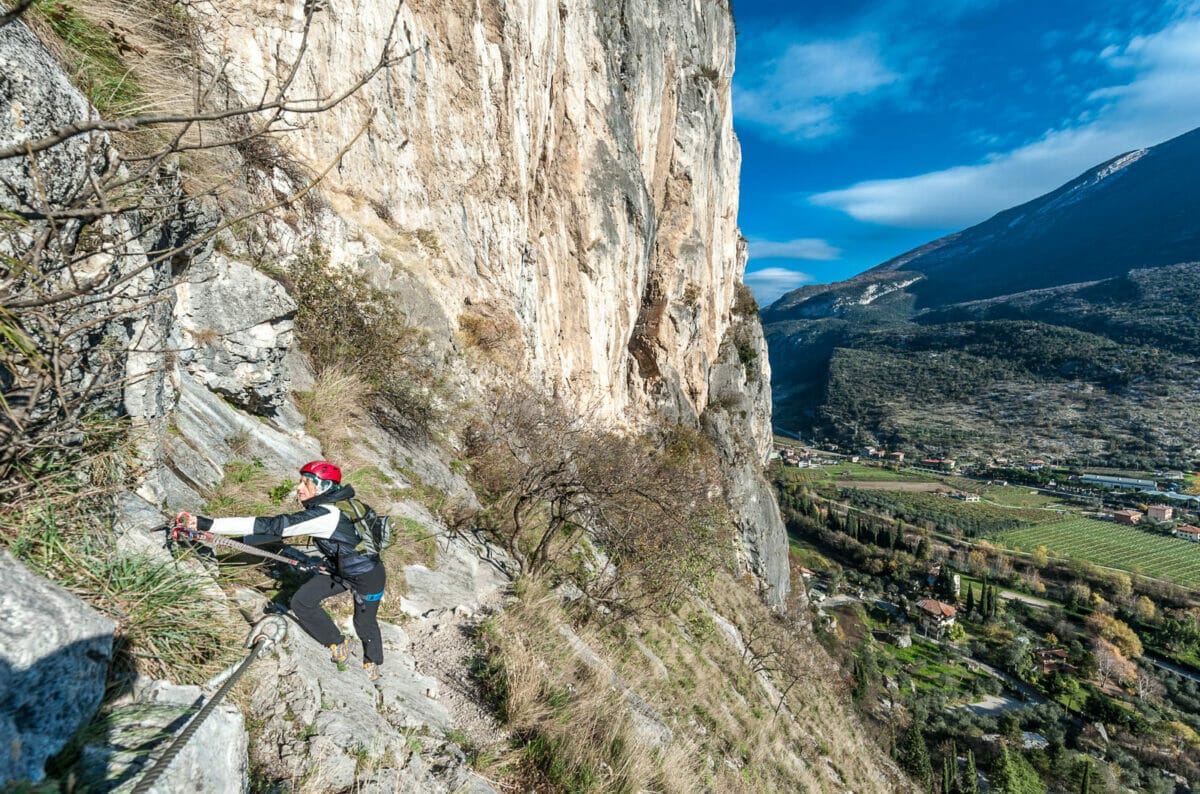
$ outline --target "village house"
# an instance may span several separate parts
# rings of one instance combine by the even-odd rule
[[[953,494],[954,498],[967,502],[981,502],[981,496],[976,493],[970,493],[962,491],[958,491]]]
[[[918,616],[920,623],[927,635],[940,637],[947,629],[955,623],[956,611],[955,607],[931,598],[927,598],[917,602]]]
[[[887,453],[887,458],[897,463],[901,463],[904,461],[905,453],[898,451]]]
[[[1156,521],[1168,521],[1172,519],[1174,514],[1173,507],[1166,505],[1159,505],[1150,505],[1147,510],[1146,515],[1148,519]]]
[[[1200,528],[1189,525],[1183,525],[1175,528],[1172,532],[1173,536],[1196,542],[1200,542]]]
[[[1131,509],[1124,509],[1113,512],[1112,516],[1115,521],[1120,524],[1132,526],[1137,524],[1142,519],[1144,514],[1139,511]]]
[[[1026,467],[1027,471],[1039,471],[1046,467],[1046,462],[1041,459],[1032,459],[1027,462]]]

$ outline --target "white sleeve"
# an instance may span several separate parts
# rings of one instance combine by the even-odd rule
[[[213,534],[229,536],[237,536],[253,534],[255,518],[251,517],[229,517],[227,518],[213,518],[210,530]]]
[[[330,538],[335,531],[340,520],[341,514],[337,507],[332,505],[322,505],[328,511],[323,515],[289,526],[283,531],[283,537],[308,536],[319,538]]]

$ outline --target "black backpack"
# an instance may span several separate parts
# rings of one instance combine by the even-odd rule
[[[377,514],[373,508],[354,498],[336,502],[336,507],[351,520],[359,537],[359,542],[354,549],[367,556],[380,556],[382,552],[393,544],[395,538],[393,523],[390,516]]]

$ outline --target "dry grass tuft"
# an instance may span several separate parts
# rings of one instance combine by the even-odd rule
[[[90,0],[72,3],[59,0],[36,0],[23,19],[52,50],[72,80],[104,117],[119,118],[152,113],[198,113],[204,103],[200,86],[204,79],[193,46],[196,40],[192,22],[183,6],[170,0]],[[181,159],[189,191],[196,194],[226,187],[233,170],[230,151],[206,149],[187,152]],[[165,128],[150,128],[114,134],[124,157],[144,156],[160,150],[175,134]],[[226,135],[212,122],[192,125],[179,143],[186,147]]]
[[[515,777],[569,791],[640,791],[648,788],[684,792],[679,780],[663,780],[657,752],[638,741],[623,693],[614,688],[605,674],[591,667],[577,654],[558,628],[567,624],[556,597],[537,584],[528,584],[518,601],[490,623],[483,634],[490,660],[484,675],[500,711],[519,741],[519,746],[496,764],[496,768]],[[671,753],[671,768],[679,769],[678,753]]]
[[[241,642],[241,626],[222,610],[211,610],[212,582],[202,574],[171,561],[119,549],[113,521],[112,497],[136,483],[139,473],[136,463],[137,439],[121,423],[90,423],[90,446],[84,453],[47,458],[33,477],[37,490],[0,503],[0,545],[6,546],[17,559],[41,575],[61,585],[113,619],[117,626],[114,643],[115,661],[110,670],[110,681],[130,672],[188,683],[200,683],[228,663]]]
[[[836,668],[816,642],[789,646],[785,622],[763,605],[752,586],[726,573],[712,584],[712,606],[694,599],[676,613],[601,626],[586,623],[573,629],[617,677],[646,701],[675,734],[668,745],[658,751],[637,743],[624,697],[580,660],[558,627],[570,624],[557,597],[527,580],[519,601],[488,624],[484,633],[488,663],[483,673],[499,710],[517,736],[517,747],[499,762],[511,781],[526,788],[542,786],[571,791],[905,791],[909,786],[865,736],[847,700],[838,693]],[[801,676],[787,692],[785,672],[760,673],[761,663],[731,640],[718,621],[722,615],[760,650],[763,637],[791,648]]]
[[[458,318],[461,337],[465,346],[479,351],[492,362],[513,372],[519,372],[522,362],[523,343],[520,325],[510,309],[489,302],[470,305]]]

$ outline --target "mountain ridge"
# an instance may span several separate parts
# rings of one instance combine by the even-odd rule
[[[840,440],[876,441],[932,452],[956,449],[959,454],[1054,453],[1093,461],[1133,456],[1132,462],[1185,464],[1197,452],[1191,444],[1174,441],[1175,436],[1200,434],[1200,425],[1185,406],[1195,395],[1193,351],[1200,349],[1200,295],[1192,285],[1200,274],[1200,230],[1188,220],[1200,213],[1200,193],[1191,185],[1200,169],[1200,129],[1155,146],[1131,151],[1105,161],[1043,196],[998,213],[982,223],[922,245],[844,281],[803,287],[781,297],[761,313],[771,358],[778,425]],[[1007,421],[1004,399],[1021,392],[1054,400],[1060,387],[1100,389],[1105,399],[1094,399],[1087,410],[1102,420],[1085,435],[1068,421],[1058,433],[1049,425],[1023,445],[1016,436],[1020,423]],[[1011,323],[1024,323],[1040,348],[990,349],[958,365],[977,380],[964,394],[944,382],[952,373],[931,356],[951,350],[963,324],[978,324],[1007,339]],[[1137,376],[1096,380],[1078,376],[1115,344],[1116,368]],[[948,436],[928,438],[914,426],[942,413],[960,416]],[[1061,372],[1027,367],[1030,358],[1046,352],[1041,346],[1067,353]],[[956,391],[952,400],[937,400],[919,382],[940,371],[933,381]],[[908,350],[901,341],[918,330],[922,339],[945,338],[921,351]],[[1156,361],[1162,372],[1146,371],[1145,361]],[[1156,420],[1171,433],[1154,431]],[[866,368],[856,375],[850,365]]]

